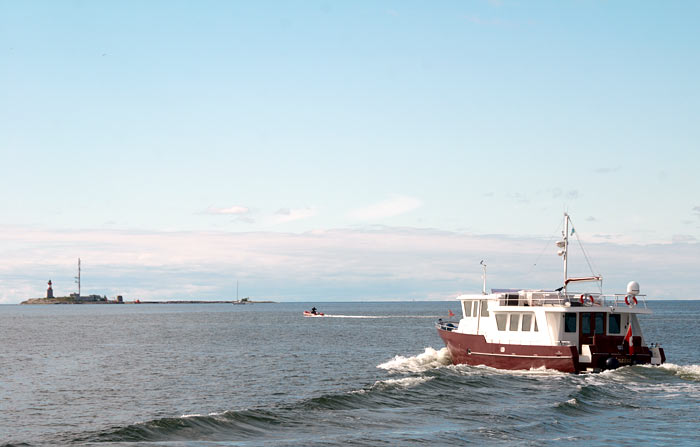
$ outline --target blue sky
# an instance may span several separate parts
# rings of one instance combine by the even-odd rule
[[[486,258],[505,288],[515,279],[531,282],[524,272],[556,229],[565,208],[573,215],[581,236],[603,256],[604,277],[626,272],[645,286],[641,273],[654,276],[653,289],[660,298],[696,298],[700,251],[699,109],[700,39],[696,21],[700,6],[693,2],[572,1],[512,2],[506,0],[461,2],[38,2],[0,1],[0,195],[3,211],[0,217],[0,301],[14,302],[43,293],[46,278],[68,287],[78,255],[91,267],[92,293],[122,293],[155,299],[226,296],[236,278],[245,278],[251,295],[287,300],[442,298],[479,287],[478,259]],[[522,255],[523,266],[514,265],[506,248],[499,268],[502,241]],[[628,272],[624,252],[649,260]],[[655,274],[659,262],[672,267],[672,278]],[[541,280],[558,278],[556,257]],[[429,260],[421,276],[412,268]]]

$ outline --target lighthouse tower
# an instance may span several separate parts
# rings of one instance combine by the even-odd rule
[[[48,284],[47,294],[46,298],[54,298],[52,286],[52,281],[50,280],[49,279]]]

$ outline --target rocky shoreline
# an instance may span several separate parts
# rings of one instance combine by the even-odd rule
[[[71,297],[58,297],[54,298],[35,298],[26,300],[20,303],[22,305],[38,305],[61,304],[148,304],[275,304],[275,301],[255,301],[251,300],[243,302],[236,300],[223,300],[209,301],[187,300],[152,301],[113,301],[109,300],[103,301],[89,301],[77,300]]]

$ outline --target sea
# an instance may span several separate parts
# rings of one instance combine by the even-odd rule
[[[0,306],[0,446],[426,446],[504,445],[508,446],[591,445],[638,446],[643,445],[700,446],[700,301],[650,301],[653,314],[640,318],[647,342],[661,342],[669,362],[659,367],[633,365],[604,373],[573,375],[549,370],[507,371],[484,367],[454,366],[435,329],[436,320],[459,310],[456,302],[355,302],[252,304],[165,304]],[[305,319],[301,312],[314,306],[330,317]]]

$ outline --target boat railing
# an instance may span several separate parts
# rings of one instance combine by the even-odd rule
[[[633,297],[628,295],[622,294],[578,293],[554,293],[550,292],[546,293],[524,291],[519,294],[508,294],[503,296],[498,300],[500,306],[560,306],[583,307],[593,307],[597,306],[610,307],[632,307],[639,306],[646,309],[647,305],[645,299],[646,295],[637,295]]]
[[[645,299],[646,295],[637,295],[633,297],[625,294],[609,294],[587,293],[580,293],[578,294],[567,294],[566,298],[571,305],[575,305],[574,302],[581,306],[599,306],[616,308],[617,307],[630,307],[639,306],[645,309],[648,307]]]

